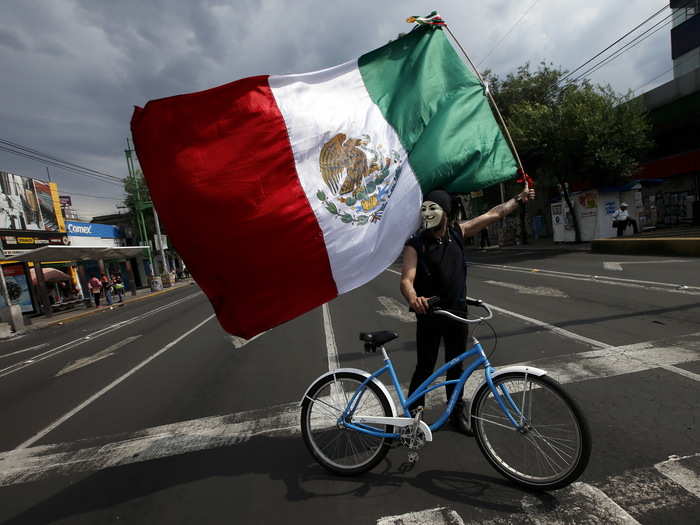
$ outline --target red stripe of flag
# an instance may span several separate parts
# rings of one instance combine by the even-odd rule
[[[151,101],[143,109],[136,107],[131,124],[138,158],[160,217],[173,244],[212,303],[222,326],[229,332],[247,338],[299,315],[335,297],[337,292],[321,230],[298,178],[284,120],[279,111],[265,75],[244,79],[205,91]]]

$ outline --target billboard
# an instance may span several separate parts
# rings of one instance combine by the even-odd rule
[[[34,182],[35,191],[39,205],[39,207],[43,222],[43,229],[50,231],[58,231],[58,226],[57,217],[53,201],[49,184],[34,179]]]
[[[34,308],[29,288],[27,276],[25,269],[24,264],[20,263],[2,265],[9,296],[12,304],[20,305],[22,312],[27,313],[34,312]],[[4,297],[0,293],[0,307],[5,306],[5,302]]]
[[[0,171],[0,229],[11,230],[22,230],[65,231],[59,203],[56,185],[24,177],[8,172]]]

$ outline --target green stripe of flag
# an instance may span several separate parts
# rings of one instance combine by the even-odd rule
[[[360,57],[359,64],[361,75],[371,98],[397,133],[409,156],[409,161],[424,193],[440,186],[454,192],[467,192],[486,187],[512,178],[516,172],[516,163],[505,139],[496,122],[480,82],[459,57],[441,30],[422,25],[403,37]]]

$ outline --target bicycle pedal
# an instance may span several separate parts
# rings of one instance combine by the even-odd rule
[[[418,462],[420,458],[418,453],[414,452],[409,452],[408,455],[408,462],[414,464]]]

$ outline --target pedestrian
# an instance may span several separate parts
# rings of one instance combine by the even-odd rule
[[[637,221],[628,216],[630,215],[627,210],[628,206],[626,202],[622,202],[618,210],[615,211],[613,215],[613,225],[617,230],[617,237],[623,237],[625,229],[631,224],[633,228],[633,233],[637,235],[638,231]]]
[[[101,279],[102,289],[107,303],[110,307],[113,303],[112,293],[113,289],[113,285],[111,281],[106,274],[102,274]]]
[[[95,308],[98,308],[100,304],[100,298],[102,291],[102,285],[100,280],[94,274],[90,279],[88,283],[89,290],[92,295],[94,299],[95,304]]]
[[[114,293],[116,293],[119,299],[119,303],[123,303],[124,291],[125,287],[119,274],[113,276],[112,282],[113,280]]]
[[[415,391],[433,372],[437,360],[440,341],[444,341],[445,361],[449,361],[465,351],[467,342],[467,326],[442,317],[428,314],[428,298],[439,297],[441,307],[457,310],[466,311],[466,280],[467,272],[464,251],[464,239],[475,235],[517,209],[520,202],[534,198],[534,190],[526,190],[509,200],[470,220],[450,224],[449,216],[452,208],[452,197],[445,190],[434,190],[427,194],[421,207],[422,228],[408,239],[404,248],[400,290],[417,317],[416,336],[417,362],[409,388],[409,395]],[[460,392],[459,401],[452,414],[451,422],[460,432],[467,432],[465,406]],[[447,380],[456,380],[462,375],[462,364],[451,368],[447,373]],[[413,405],[413,412],[425,403],[425,398],[421,397]],[[446,393],[448,402],[454,390],[454,385],[446,385]]]

